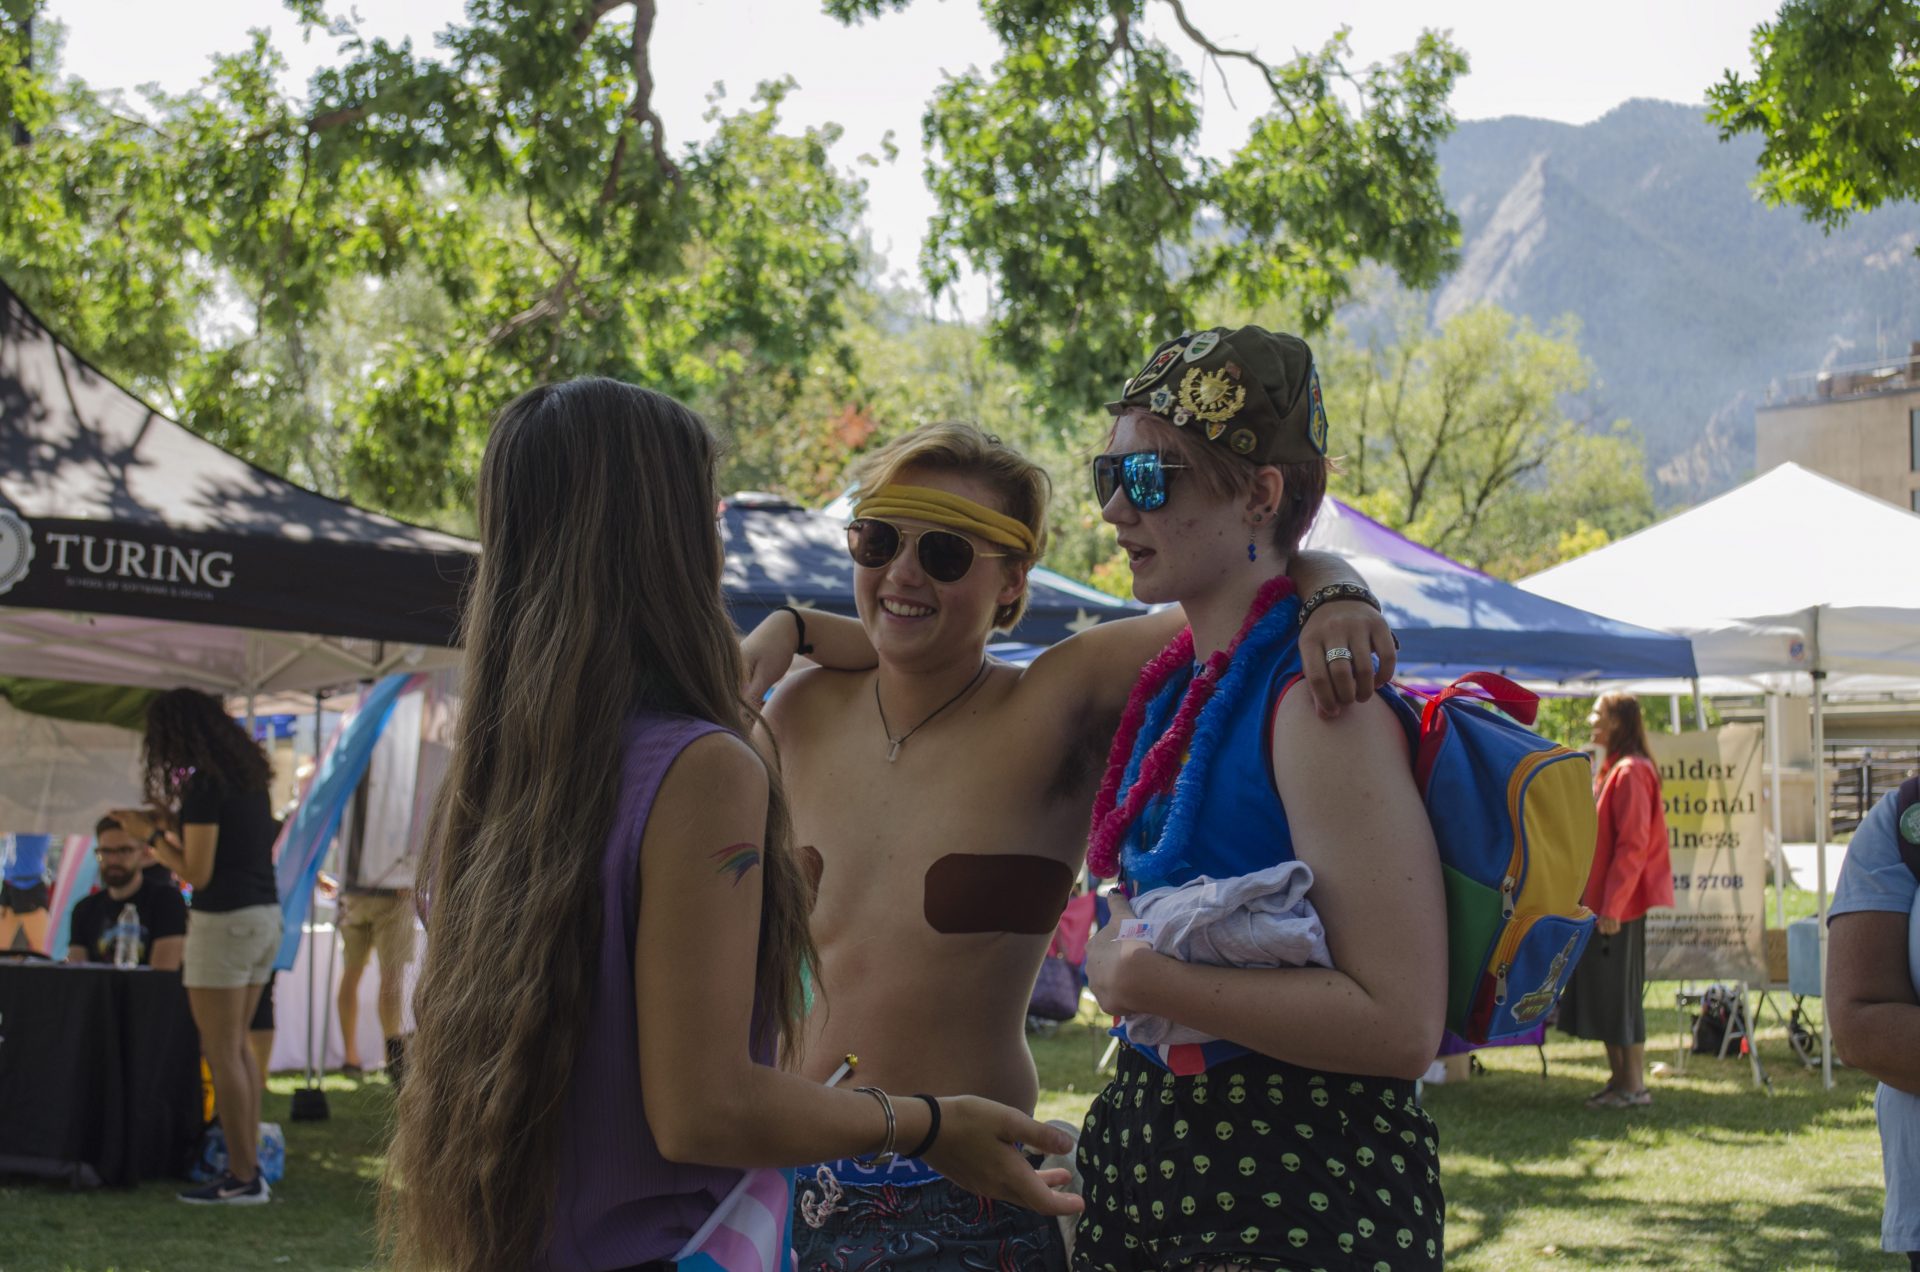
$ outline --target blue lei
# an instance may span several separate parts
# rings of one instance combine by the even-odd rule
[[[1150,818],[1143,814],[1128,831],[1122,847],[1122,867],[1129,880],[1142,875],[1163,877],[1188,864],[1191,836],[1227,715],[1257,671],[1264,674],[1271,666],[1270,657],[1284,648],[1299,626],[1300,599],[1296,594],[1275,605],[1247,635],[1197,719],[1185,762],[1178,772],[1157,841],[1148,850],[1136,848]],[[1129,761],[1138,780],[1138,765],[1159,737],[1142,728]],[[1154,706],[1161,709],[1170,693],[1176,702],[1191,683],[1193,672],[1184,679],[1171,679]],[[1173,721],[1170,715],[1161,729]]]

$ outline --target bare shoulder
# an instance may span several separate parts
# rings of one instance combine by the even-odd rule
[[[779,742],[786,744],[802,738],[812,730],[827,726],[831,715],[845,706],[850,695],[871,678],[871,671],[848,672],[813,666],[794,671],[782,680],[762,709],[763,716]]]
[[[1406,771],[1408,762],[1406,731],[1392,709],[1378,696],[1350,705],[1334,718],[1321,718],[1304,683],[1296,684],[1282,699],[1273,717],[1272,735],[1275,772],[1335,769],[1356,761],[1377,759]]]
[[[661,785],[657,802],[672,813],[690,814],[705,806],[765,803],[769,786],[768,770],[761,755],[749,741],[728,730],[706,733],[689,744],[676,756]],[[714,798],[724,792],[726,799]]]

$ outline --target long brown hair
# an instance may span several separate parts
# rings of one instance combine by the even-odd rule
[[[1651,760],[1650,748],[1639,701],[1633,694],[1615,691],[1604,694],[1596,699],[1595,707],[1606,757],[1606,764],[1608,768],[1629,755]]]
[[[235,794],[267,789],[271,781],[271,763],[264,749],[226,710],[219,697],[183,686],[160,694],[148,704],[142,754],[143,785],[146,801],[155,808],[174,809],[187,779],[196,775],[222,793]]]
[[[600,869],[620,793],[627,726],[639,711],[675,712],[746,732],[756,715],[740,701],[741,656],[721,598],[714,438],[700,418],[669,397],[610,379],[580,379],[525,393],[496,418],[479,474],[477,504],[482,553],[462,615],[465,696],[451,768],[437,800],[427,851],[429,938],[382,1212],[396,1268],[468,1269],[533,1267],[548,1243],[560,1146],[557,1119],[585,1033],[602,939]],[[776,1031],[789,1046],[798,1038],[801,967],[811,956],[804,883],[790,847],[786,799],[772,772],[758,964],[759,1030]]]

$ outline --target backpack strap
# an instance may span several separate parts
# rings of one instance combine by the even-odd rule
[[[1428,720],[1437,712],[1440,703],[1454,697],[1460,697],[1489,702],[1525,726],[1532,726],[1536,721],[1539,699],[1537,695],[1507,678],[1491,672],[1476,672],[1461,676],[1428,703],[1425,714]]]
[[[1903,860],[1912,874],[1920,883],[1920,776],[1908,776],[1896,791],[1895,801],[1896,841]]]

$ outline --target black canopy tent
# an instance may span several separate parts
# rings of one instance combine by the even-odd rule
[[[316,494],[243,461],[163,416],[61,344],[11,290],[0,282],[0,674],[154,687],[187,684],[233,695],[316,689],[382,674],[449,664],[459,594],[478,545]]]

